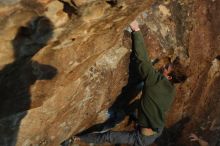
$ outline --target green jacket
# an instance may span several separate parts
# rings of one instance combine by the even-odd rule
[[[158,72],[154,69],[146,51],[143,37],[140,31],[136,31],[138,32],[133,32],[133,47],[135,55],[137,59],[138,66],[138,70],[144,82],[144,86],[142,91],[142,95],[140,100],[140,104],[138,116],[138,121],[141,126],[148,128],[156,129],[157,128],[162,128],[164,127],[165,119],[165,113],[169,108],[175,95],[175,89],[171,82],[159,72]]]

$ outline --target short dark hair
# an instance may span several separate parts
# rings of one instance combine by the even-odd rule
[[[169,70],[168,69],[170,65],[173,69],[168,75],[172,77],[172,79],[170,80],[173,84],[178,83],[184,82],[187,78],[187,77],[184,70],[185,70],[183,66],[181,65],[179,57],[176,57],[174,61],[172,62],[170,57],[166,57],[166,56],[159,59],[156,59],[153,63],[154,66],[156,70],[157,70],[162,73],[163,73],[165,69]]]
[[[170,81],[175,84],[177,83],[181,83],[185,81],[187,78],[185,75],[177,73],[174,71],[172,71],[172,72],[168,74],[168,75],[172,77],[172,79]]]

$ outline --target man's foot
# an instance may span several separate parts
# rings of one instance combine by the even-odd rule
[[[100,128],[92,132],[93,133],[104,133],[112,129],[115,125],[115,124],[109,121],[107,121],[107,122],[100,126]]]
[[[71,144],[76,143],[80,141],[80,138],[75,136],[71,137],[70,138],[66,140],[61,143],[61,146],[71,146]]]
[[[106,122],[103,123],[98,126],[97,127],[96,129],[91,132],[93,133],[102,133],[106,132],[110,130],[116,126],[123,120],[126,115],[124,111],[123,110],[119,110],[117,111],[108,111],[108,117],[109,117]]]

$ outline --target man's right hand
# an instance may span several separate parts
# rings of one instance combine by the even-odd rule
[[[130,27],[132,30],[133,31],[140,31],[139,25],[137,21],[135,19],[134,21],[130,23]]]

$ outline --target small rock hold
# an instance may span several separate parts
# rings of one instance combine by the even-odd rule
[[[47,144],[47,140],[45,139],[40,141],[40,145],[46,145]]]
[[[67,64],[72,65],[73,63],[73,61],[71,61]]]
[[[171,16],[170,10],[165,6],[164,5],[160,5],[159,8],[160,12],[164,15],[167,16]]]
[[[113,7],[117,5],[117,0],[106,0],[108,1],[105,1]]]

